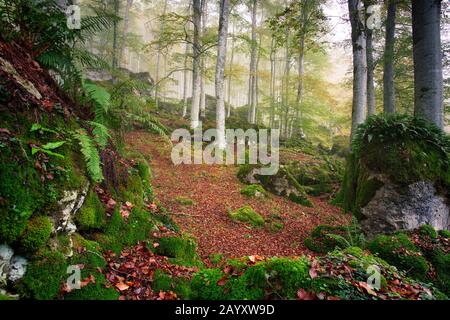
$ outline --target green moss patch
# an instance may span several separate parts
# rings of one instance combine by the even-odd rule
[[[50,237],[52,230],[52,224],[50,218],[43,216],[37,216],[30,219],[24,232],[20,238],[20,247],[24,252],[28,253],[32,253],[40,249],[46,244]]]
[[[230,212],[229,216],[232,220],[244,223],[249,224],[256,227],[260,227],[264,225],[264,218],[251,207],[249,206],[245,206],[243,207],[238,209]]]
[[[75,221],[80,230],[85,231],[98,229],[102,229],[106,224],[106,216],[105,207],[98,197],[94,190],[90,190],[86,198],[85,202],[80,210],[75,216]]]
[[[251,185],[246,186],[240,190],[240,193],[250,198],[257,196],[264,196],[266,192],[262,186],[260,185],[253,184]]]

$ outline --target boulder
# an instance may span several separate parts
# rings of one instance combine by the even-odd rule
[[[28,262],[26,258],[19,256],[14,256],[14,250],[10,247],[6,245],[0,245],[0,287],[6,287],[8,281],[15,282],[21,279],[25,274],[27,270],[27,266]]]
[[[431,225],[438,230],[448,230],[450,221],[450,139],[443,131],[431,124],[419,119],[399,115],[386,117],[382,116],[372,117],[359,128],[353,142],[353,149],[348,158],[346,171],[342,188],[337,200],[341,203],[344,209],[353,213],[359,221],[362,229],[369,238],[379,234],[390,233],[402,230],[411,230],[426,224]]]

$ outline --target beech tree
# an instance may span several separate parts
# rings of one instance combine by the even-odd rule
[[[229,5],[230,5],[229,0],[221,0],[220,3],[219,28],[218,35],[218,46],[215,81],[215,88],[217,101],[216,114],[217,142],[219,149],[223,149],[226,147],[225,132],[225,121],[224,88],[224,75],[226,59],[229,14],[230,10]]]
[[[442,129],[444,124],[443,117],[443,72],[440,28],[441,0],[412,0],[413,36],[414,70],[414,93],[415,97],[414,114],[430,121]]]

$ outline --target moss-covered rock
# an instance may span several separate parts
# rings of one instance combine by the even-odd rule
[[[184,262],[186,263],[193,262],[198,259],[196,251],[196,244],[195,240],[191,237],[186,235],[170,237],[164,237],[158,240],[158,245],[155,250],[158,254],[168,256],[168,257],[177,259],[177,262]]]
[[[390,115],[370,117],[364,124],[359,127],[352,146],[352,153],[348,156],[347,167],[338,201],[345,210],[352,211],[361,222],[362,227],[369,236],[373,236],[379,233],[388,233],[400,230],[415,229],[425,222],[446,230],[449,213],[448,201],[450,186],[450,138],[438,128],[426,121],[406,116]]]
[[[413,244],[405,233],[398,233],[394,235],[379,235],[368,244],[368,249],[372,252],[378,254],[383,259],[402,270],[406,271],[408,274],[414,278],[423,280],[426,279],[427,273],[429,269],[429,265],[427,261],[423,256],[420,250]]]
[[[25,298],[44,300],[50,300],[56,298],[60,290],[62,283],[66,276],[67,264],[64,255],[58,252],[45,251],[36,256],[33,261],[29,264],[28,269],[24,277],[17,285],[18,291],[21,296]]]
[[[258,213],[250,206],[248,206],[248,205],[233,211],[229,212],[229,216],[232,220],[236,221],[250,224],[256,227],[260,227],[263,226],[265,221],[263,217]]]
[[[19,245],[22,250],[27,253],[32,253],[40,249],[46,244],[49,239],[52,232],[52,223],[49,217],[43,216],[37,216],[30,219],[24,232],[21,236]]]
[[[326,253],[332,251],[340,244],[337,239],[329,235],[336,235],[343,238],[343,239],[347,239],[352,231],[349,227],[340,226],[336,226],[320,225],[313,230],[310,237],[307,237],[304,241],[305,246],[312,251],[320,253]]]
[[[253,197],[259,197],[264,196],[266,192],[262,186],[260,185],[252,184],[242,188],[240,191],[241,194],[245,195],[250,198]]]
[[[88,194],[82,207],[79,212],[75,216],[75,221],[80,230],[85,231],[91,230],[102,229],[106,224],[106,216],[105,207],[98,197],[94,190],[91,189]]]

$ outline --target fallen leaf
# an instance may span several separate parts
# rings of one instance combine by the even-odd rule
[[[129,287],[129,286],[122,282],[120,282],[116,284],[116,287],[121,291],[127,290]]]

